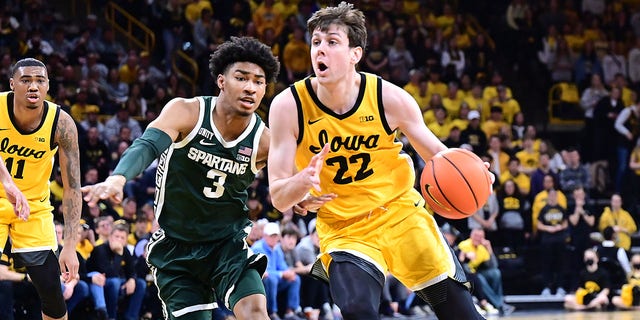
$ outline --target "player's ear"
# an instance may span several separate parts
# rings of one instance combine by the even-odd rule
[[[14,83],[13,78],[10,78],[9,81],[10,88],[13,92],[14,88]]]
[[[359,47],[352,48],[351,53],[351,62],[355,64],[356,64],[361,60],[363,52],[363,50],[362,48],[358,46]]]
[[[222,74],[218,74],[217,79],[216,78],[217,85],[220,90],[220,91],[224,91],[224,84],[225,80],[223,75]]]

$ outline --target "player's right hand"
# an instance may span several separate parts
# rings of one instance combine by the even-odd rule
[[[84,195],[84,199],[88,204],[91,207],[95,206],[99,200],[105,200],[109,199],[115,203],[120,203],[123,199],[123,187],[126,182],[126,178],[122,176],[110,176],[103,182],[93,185],[81,187],[81,190]]]
[[[14,212],[21,220],[26,221],[30,214],[30,208],[27,200],[23,193],[21,192],[15,184],[11,183],[5,183],[4,186],[8,201],[12,203],[14,210]]]

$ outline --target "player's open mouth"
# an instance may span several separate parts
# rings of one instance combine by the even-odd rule
[[[318,65],[318,69],[321,71],[324,71],[328,69],[328,66],[323,63],[319,63]]]
[[[27,99],[30,103],[37,103],[39,99],[38,95],[29,95],[28,94]]]
[[[255,104],[255,100],[250,98],[242,98],[241,101],[245,104],[252,106]]]

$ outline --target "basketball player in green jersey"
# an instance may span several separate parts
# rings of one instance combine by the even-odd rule
[[[282,211],[293,207],[295,212],[317,210],[318,217],[316,226],[320,239],[321,253],[313,271],[315,275],[327,277],[334,302],[340,307],[345,320],[379,320],[378,309],[386,273],[390,272],[405,285],[430,304],[439,319],[456,320],[481,319],[473,304],[462,268],[440,232],[433,217],[424,207],[424,200],[414,188],[415,174],[411,160],[401,152],[402,144],[396,141],[396,130],[402,131],[423,159],[427,160],[446,148],[424,124],[418,105],[407,92],[375,75],[356,71],[356,65],[362,57],[367,38],[364,14],[343,1],[339,6],[324,8],[316,11],[307,23],[311,38],[310,54],[315,75],[294,84],[274,98],[270,108],[271,148],[269,155],[269,182],[273,206]]]
[[[266,164],[270,135],[268,130],[254,111],[259,107],[269,81],[274,81],[279,71],[279,62],[272,54],[269,47],[252,38],[234,38],[220,46],[210,59],[210,70],[221,92],[217,97],[201,96],[188,99],[176,98],[169,102],[140,138],[135,141],[124,154],[111,176],[101,183],[83,188],[86,202],[93,206],[100,199],[122,200],[124,182],[138,176],[154,159],[159,158],[156,176],[155,212],[160,228],[152,237],[148,245],[148,258],[168,319],[210,320],[217,301],[223,301],[238,319],[268,319],[265,294],[261,276],[266,267],[266,256],[253,254],[245,242],[250,226],[246,204],[248,196],[246,189],[254,179],[257,172]]]

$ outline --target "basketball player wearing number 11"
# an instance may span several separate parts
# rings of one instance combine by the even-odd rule
[[[425,210],[423,197],[413,188],[415,175],[411,160],[401,153],[402,144],[395,140],[397,129],[402,131],[423,159],[428,159],[446,148],[424,124],[419,107],[411,96],[400,88],[372,74],[357,72],[356,65],[362,57],[367,38],[364,15],[345,2],[336,7],[327,7],[316,12],[307,22],[311,36],[311,59],[315,75],[296,83],[275,98],[270,109],[271,147],[268,164],[271,196],[274,206],[282,211],[293,207],[295,212],[318,211],[316,228],[320,237],[321,255],[313,270],[314,274],[328,278],[332,297],[346,319],[379,319],[378,308],[386,271],[391,273],[431,305],[439,319],[483,319],[474,308],[462,269],[441,234],[431,214]]]
[[[76,280],[79,263],[75,251],[82,203],[81,196],[77,129],[70,115],[61,110],[59,106],[44,100],[50,86],[46,67],[41,61],[31,58],[24,58],[11,67],[9,83],[12,91],[0,93],[0,155],[5,162],[7,171],[28,202],[29,210],[17,215],[11,202],[15,190],[9,190],[9,199],[5,198],[7,186],[0,186],[0,252],[4,247],[9,236],[15,261],[25,266],[41,300],[43,319],[67,319],[65,300],[60,289],[61,270],[65,281]],[[58,257],[54,253],[58,248],[49,198],[49,180],[53,167],[55,154],[59,149],[58,156],[64,187],[62,204],[64,220],[64,246]]]

